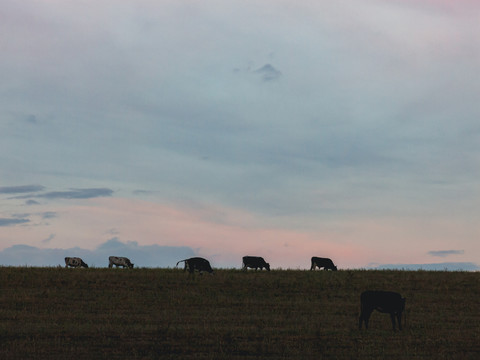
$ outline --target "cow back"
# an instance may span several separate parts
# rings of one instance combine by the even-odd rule
[[[361,302],[362,308],[368,308],[375,309],[381,312],[388,313],[398,313],[404,311],[406,299],[402,297],[399,293],[395,292],[387,291],[373,291],[369,290],[365,291],[361,294]]]
[[[337,268],[334,264],[332,260],[329,258],[315,257],[311,257],[312,269],[314,266],[315,265],[320,268],[328,269],[333,270],[337,270]]]
[[[265,261],[263,257],[253,256],[245,256],[241,259],[243,260],[243,264],[245,267],[258,268],[265,268],[270,271],[270,265]]]
[[[190,272],[193,272],[195,269],[201,272],[202,271],[206,271],[213,274],[213,270],[208,260],[205,259],[200,257],[194,257],[186,260]]]
[[[125,267],[133,268],[134,266],[128,258],[124,257],[113,256],[109,256],[109,267],[111,267],[113,265]]]
[[[66,267],[70,266],[71,267],[83,267],[88,268],[88,266],[81,258],[77,257],[65,257],[65,263]]]

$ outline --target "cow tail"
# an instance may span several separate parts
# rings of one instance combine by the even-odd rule
[[[185,259],[186,260],[181,260],[177,262],[176,267],[178,267],[178,264],[182,262],[185,262],[187,260]]]

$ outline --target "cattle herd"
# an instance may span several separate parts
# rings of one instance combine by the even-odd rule
[[[179,263],[184,262],[184,271],[188,270],[191,274],[196,270],[201,273],[204,271],[211,273],[215,273],[214,272],[208,260],[200,257],[195,257],[178,261],[176,265],[178,267]],[[253,256],[244,256],[242,259],[242,270],[246,270],[250,268],[270,271],[270,264],[265,261],[263,257]],[[317,268],[327,270],[337,271],[337,268],[331,259],[318,257],[311,257],[311,266],[310,270],[314,270]],[[109,268],[116,267],[129,268],[133,268],[134,264],[127,257],[109,256]],[[65,267],[71,267],[76,268],[81,267],[88,268],[88,266],[80,257],[65,257]]]
[[[395,320],[397,320],[399,330],[402,330],[401,318],[405,307],[406,299],[402,297],[399,293],[388,291],[371,291],[369,290],[362,293],[360,299],[361,311],[359,319],[359,329],[361,330],[363,323],[367,330],[370,316],[374,310],[384,313],[390,314],[393,330],[396,331],[396,324]],[[187,271],[192,274],[197,270],[201,275],[204,271],[214,275],[214,272],[209,261],[200,257],[192,257],[192,258],[181,260],[177,262],[176,267],[182,262],[184,263],[184,272]],[[270,264],[265,261],[262,257],[254,256],[244,256],[242,259],[242,270],[246,270],[250,268],[270,271]],[[314,270],[317,268],[326,270],[337,271],[337,268],[330,258],[312,257],[310,270]],[[116,267],[129,268],[133,268],[134,264],[126,257],[110,256],[108,268]],[[88,266],[80,257],[65,257],[65,267],[71,267],[76,268],[81,267],[88,268]]]
[[[110,256],[109,259],[109,266],[107,267],[112,268],[114,264],[117,267],[121,266],[122,267],[133,268],[134,266],[128,258],[124,257]],[[71,267],[75,268],[80,267],[88,268],[88,266],[81,258],[77,257],[65,257],[65,267]]]

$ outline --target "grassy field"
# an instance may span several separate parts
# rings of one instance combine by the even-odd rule
[[[178,269],[85,269],[0,267],[0,359],[171,359],[449,359],[480,359],[480,273],[458,272],[362,271],[317,272],[293,270],[263,272],[232,270],[217,270],[215,275],[192,276]],[[406,325],[403,331],[392,332],[389,315],[376,312],[372,314],[369,330],[358,331],[359,301],[360,293],[368,288],[397,291],[407,298],[406,311]]]

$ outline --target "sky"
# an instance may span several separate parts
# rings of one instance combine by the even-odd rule
[[[57,0],[0,0],[0,247],[0,264],[47,266],[62,264],[64,256],[82,256],[85,262],[99,266],[108,265],[108,255],[127,256],[138,266],[174,267],[177,261],[192,256],[206,257],[214,267],[240,267],[243,255],[263,256],[273,268],[309,269],[311,256],[329,257],[341,269],[420,264],[480,270],[480,123],[479,118],[480,2],[471,0],[340,0],[336,1],[250,0],[154,0],[61,1]]]

